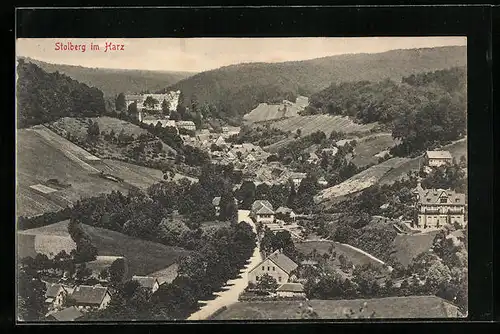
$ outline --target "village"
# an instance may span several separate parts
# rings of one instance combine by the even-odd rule
[[[258,236],[254,255],[242,272],[238,283],[229,288],[226,295],[221,294],[212,301],[207,301],[201,309],[189,318],[199,320],[216,316],[238,301],[306,300],[305,284],[310,271],[318,270],[319,260],[311,253],[301,257],[302,261],[296,262],[285,255],[281,247],[269,253],[269,248],[263,246],[269,232],[273,234],[286,232],[294,243],[331,242],[329,253],[325,253],[325,259],[334,252],[336,243],[310,231],[303,222],[314,222],[318,214],[300,214],[286,206],[274,207],[266,198],[255,198],[249,210],[239,208],[241,202],[234,198],[235,205],[238,209],[238,220],[250,224]],[[255,186],[290,185],[298,189],[308,174],[292,170],[278,161],[269,161],[271,154],[251,143],[235,144],[233,139],[241,132],[239,127],[224,126],[218,132],[208,129],[197,129],[194,121],[173,121],[165,111],[176,111],[179,92],[170,92],[166,94],[147,94],[126,96],[127,105],[135,103],[138,108],[138,122],[176,129],[186,145],[197,147],[209,155],[213,164],[225,166],[231,164],[236,172],[241,173],[241,183],[232,190],[237,191],[243,182],[252,182]],[[87,262],[72,270],[41,270],[45,278],[46,290],[45,297],[46,319],[54,321],[76,321],[91,310],[105,310],[113,297],[113,284],[128,278],[127,259],[122,256],[98,256],[95,260]],[[413,220],[389,219],[397,235],[416,235],[454,226],[457,231],[463,230],[467,222],[467,207],[465,195],[448,189],[423,189],[420,180],[412,191],[412,205],[416,213]],[[177,276],[175,263],[166,270],[144,276],[132,275],[129,280],[152,296],[163,284],[170,284]],[[428,174],[435,168],[452,165],[454,157],[447,151],[426,151],[422,168]],[[373,259],[374,263],[381,263],[390,272],[394,269],[375,257],[355,247],[341,243],[336,244],[341,248],[350,247],[353,251]],[[337,270],[341,276],[351,277],[356,266],[351,263],[346,265],[345,256]],[[334,156],[346,141],[344,140],[329,148],[323,148],[321,153]],[[212,203],[216,219],[221,215],[221,196],[213,198]],[[317,154],[311,153],[307,162],[312,165],[319,163],[320,159]],[[317,180],[319,189],[328,187],[324,177]],[[452,314],[458,314],[457,308],[443,302]],[[68,254],[72,251],[71,246],[60,249]],[[390,204],[383,204],[379,209],[388,210]],[[54,259],[53,249],[45,260]],[[381,216],[374,216],[373,219],[388,219]],[[402,279],[395,286],[401,286]],[[169,273],[165,277],[160,273]]]

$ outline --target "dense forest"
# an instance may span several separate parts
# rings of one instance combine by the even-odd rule
[[[181,90],[186,97],[186,101],[190,101],[195,97],[201,104],[208,103],[214,104],[217,114],[224,119],[239,119],[262,102],[281,102],[284,98],[294,102],[297,95],[303,95],[308,96],[328,87],[333,82],[353,82],[367,80],[376,82],[387,78],[400,81],[401,77],[422,72],[433,71],[456,66],[466,66],[466,47],[443,47],[438,48],[403,50],[395,50],[377,54],[357,54],[335,56],[303,61],[298,61],[279,63],[250,63],[227,66],[214,70],[203,72],[182,80],[168,88],[168,90]]]
[[[391,126],[393,137],[401,140],[402,144],[395,148],[393,153],[399,155],[411,154],[436,145],[445,143],[461,138],[466,133],[466,70],[463,66],[449,69],[423,73],[403,77],[400,83],[388,79],[377,82],[366,81],[335,83],[324,90],[311,96],[309,100],[311,105],[305,110],[306,114],[326,113],[334,115],[346,115],[354,118],[363,123],[379,122]]]
[[[55,120],[61,117],[70,116],[74,116],[89,117],[98,115],[105,111],[105,106],[102,92],[96,88],[90,87],[58,72],[52,73],[47,73],[39,67],[33,64],[20,59],[17,68],[17,113],[18,127],[21,128]]]
[[[137,93],[145,91],[154,92],[188,77],[194,73],[188,72],[160,71],[136,70],[108,69],[106,68],[89,68],[87,67],[48,63],[28,58],[25,60],[37,65],[45,71],[50,73],[57,72],[62,73],[78,81],[97,88],[101,90],[106,97],[113,97],[122,92],[131,93]]]

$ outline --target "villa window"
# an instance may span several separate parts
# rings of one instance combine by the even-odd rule
[[[281,277],[282,276],[278,277],[278,282],[281,282]]]
[[[443,197],[445,198],[441,198],[440,200],[440,203],[447,203],[447,198]]]
[[[267,270],[268,271],[270,271],[270,267],[268,265]]]
[[[275,267],[273,265],[272,269],[273,267],[273,271],[275,271]]]
[[[262,271],[266,270],[265,269],[264,265],[263,267],[262,265]]]

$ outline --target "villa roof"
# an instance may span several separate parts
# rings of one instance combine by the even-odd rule
[[[446,204],[465,205],[465,194],[458,193],[451,190],[437,189],[427,189],[425,190],[423,189],[418,191],[420,196],[419,201],[422,204]],[[446,203],[441,203],[442,197],[447,199]]]

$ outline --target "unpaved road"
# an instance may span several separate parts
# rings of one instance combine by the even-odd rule
[[[227,290],[216,293],[217,297],[215,299],[205,302],[205,305],[198,311],[192,314],[187,320],[205,320],[216,311],[222,307],[230,305],[237,302],[239,296],[247,286],[248,282],[247,278],[249,271],[259,264],[262,260],[260,252],[260,245],[257,244],[248,264],[241,270],[238,278],[229,280],[223,289],[227,288]],[[256,233],[256,227],[252,220],[249,217],[249,210],[238,210],[238,222],[244,221],[250,225]]]

